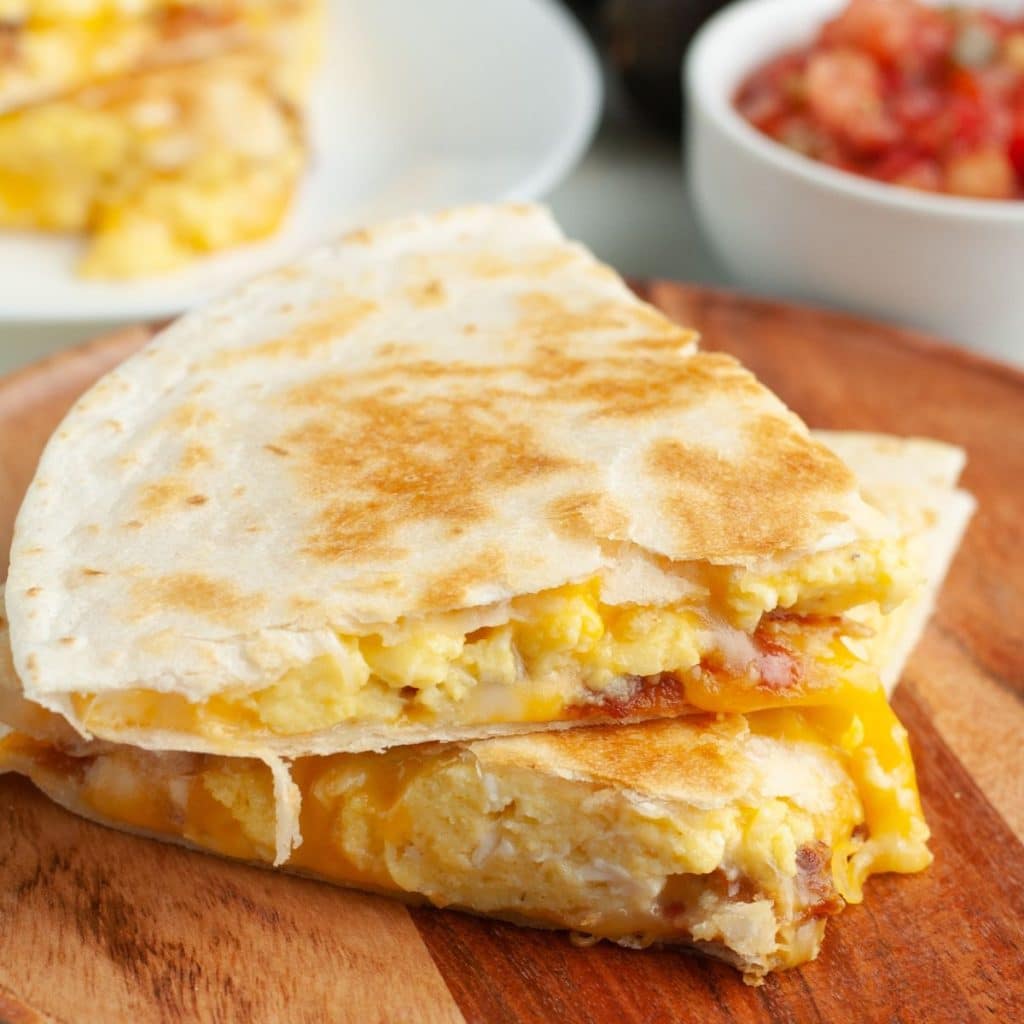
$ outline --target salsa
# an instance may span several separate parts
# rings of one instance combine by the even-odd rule
[[[757,129],[796,152],[838,168],[881,181],[925,191],[988,199],[1024,199],[1024,15],[1008,17],[977,8],[933,8],[912,0],[852,0],[838,16],[824,25],[811,44],[782,54],[748,76],[736,95],[737,110]]]

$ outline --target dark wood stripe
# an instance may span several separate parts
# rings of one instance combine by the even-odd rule
[[[64,1024],[64,1022],[52,1017],[45,1016],[28,1005],[12,991],[4,985],[0,983],[0,1024]]]

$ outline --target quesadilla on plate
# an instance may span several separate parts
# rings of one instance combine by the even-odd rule
[[[931,861],[905,732],[889,708],[880,685],[841,713],[834,707],[792,707],[741,714],[706,714],[626,726],[585,728],[463,743],[396,748],[385,753],[339,754],[282,761],[153,751],[80,738],[62,718],[23,699],[10,661],[0,659],[0,718],[18,729],[0,740],[0,770],[20,771],[61,804],[87,817],[140,833],[344,884],[540,926],[564,928],[636,947],[656,942],[682,943],[734,963],[751,980],[816,956],[827,917],[861,898],[864,879],[879,871],[917,872]],[[969,496],[953,488],[963,454],[947,445],[867,435],[827,434],[824,440],[855,464],[863,491],[895,522],[927,581],[914,609],[929,608],[973,506]],[[896,609],[893,627],[880,632],[869,656],[898,673],[920,619]],[[896,745],[880,758],[865,738],[885,730]]]

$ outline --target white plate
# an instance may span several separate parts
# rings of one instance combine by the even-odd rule
[[[0,319],[60,321],[154,318],[178,313],[252,273],[285,260],[296,251],[353,224],[411,211],[477,200],[535,198],[552,188],[577,161],[594,131],[601,106],[601,79],[593,51],[569,14],[554,0],[331,0],[325,63],[311,112],[312,165],[289,222],[271,241],[204,260],[179,273],[137,282],[102,284],[80,279],[73,273],[80,242],[0,232]]]

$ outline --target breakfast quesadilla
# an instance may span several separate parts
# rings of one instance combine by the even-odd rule
[[[82,235],[85,245],[78,272],[93,278],[124,279],[169,272],[212,252],[262,239],[280,228],[301,180],[307,153],[303,112],[322,42],[323,3],[315,0],[0,0],[0,228]]]
[[[540,208],[511,206],[465,208],[357,232],[178,321],[80,398],[47,446],[16,522],[6,600],[15,663],[26,697],[65,716],[83,734],[149,747],[259,756],[347,752],[699,711],[748,711],[790,703],[847,705],[878,685],[875,671],[849,642],[847,610],[871,602],[888,611],[917,583],[896,530],[859,495],[855,475],[734,358],[698,350],[693,336],[635,297],[618,276],[564,236]]]
[[[53,799],[83,816],[127,830],[347,885],[545,927],[565,928],[630,946],[678,942],[734,963],[751,980],[816,956],[828,917],[861,898],[865,878],[880,871],[914,872],[929,864],[930,854],[905,732],[894,716],[879,685],[848,707],[791,707],[740,714],[697,715],[632,725],[602,726],[462,743],[399,747],[389,751],[279,760],[154,751],[80,737],[61,717],[25,700],[0,635],[0,719],[16,729],[0,739],[0,770],[24,773]],[[867,435],[826,433],[820,437],[855,466],[863,492],[895,523],[926,583],[914,609],[930,608],[972,508],[970,497],[954,488],[963,453],[944,444]],[[904,614],[901,606],[869,657],[898,673],[922,613]],[[865,737],[886,731],[896,744],[880,758]]]

